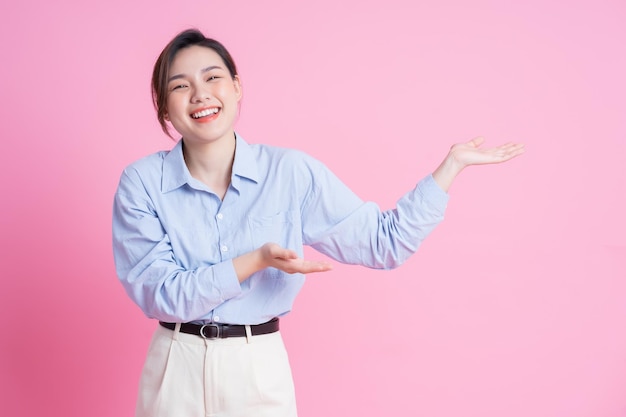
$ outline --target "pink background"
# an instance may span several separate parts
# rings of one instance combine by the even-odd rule
[[[132,416],[141,364],[155,323],[145,318],[126,296],[114,273],[110,233],[112,197],[123,166],[144,155],[173,145],[160,131],[148,96],[151,66],[162,47],[178,31],[193,25],[224,42],[238,60],[245,96],[237,129],[248,141],[295,147],[322,159],[364,199],[375,200],[387,209],[420,178],[434,169],[451,144],[484,134],[489,145],[518,140],[527,144],[527,154],[503,166],[471,168],[454,184],[446,220],[407,264],[389,273],[336,264],[334,272],[311,276],[283,327],[296,381],[301,416],[626,417],[626,170],[626,4],[622,0],[542,1],[338,1],[162,2],[154,1],[4,1],[0,7],[0,66],[1,124],[4,147],[1,157],[1,254],[3,278],[0,293],[0,414],[8,416]]]

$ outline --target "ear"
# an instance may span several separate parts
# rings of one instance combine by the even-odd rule
[[[166,112],[163,117],[165,121],[171,122],[170,121],[169,114]]]
[[[239,101],[241,100],[243,96],[243,92],[242,87],[241,80],[239,76],[240,75],[236,75],[233,80],[235,91],[237,95],[237,101]]]

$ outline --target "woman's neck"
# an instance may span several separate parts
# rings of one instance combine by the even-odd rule
[[[236,144],[234,136],[231,140],[223,140],[201,145],[195,144],[188,144],[183,140],[183,153],[186,165],[192,177],[204,183],[221,198],[222,200],[230,184],[230,181],[234,159]]]

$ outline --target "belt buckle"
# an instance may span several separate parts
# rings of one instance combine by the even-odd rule
[[[211,340],[215,339],[220,338],[220,327],[218,324],[214,323],[209,323],[203,325],[200,330],[200,335],[202,338]],[[207,327],[215,327],[216,331],[216,336],[212,337],[205,335],[204,330]]]

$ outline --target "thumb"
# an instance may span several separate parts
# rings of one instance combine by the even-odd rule
[[[278,258],[287,259],[294,259],[298,258],[298,254],[294,251],[289,249],[282,249],[277,255]]]
[[[469,140],[468,144],[470,145],[476,148],[477,148],[484,143],[485,139],[481,136],[473,138],[470,142]]]

